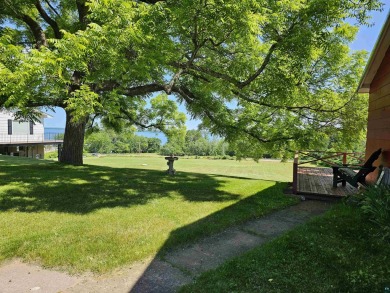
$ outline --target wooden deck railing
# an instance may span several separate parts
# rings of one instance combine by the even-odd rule
[[[309,164],[313,164],[318,166],[329,167],[339,165],[360,165],[364,163],[364,153],[354,152],[335,152],[313,151],[296,151],[294,156],[293,171],[293,193],[296,194],[298,186],[298,169],[300,165]]]

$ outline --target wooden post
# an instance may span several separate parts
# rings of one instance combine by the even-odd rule
[[[344,166],[347,165],[347,155],[344,151],[343,156],[343,164]]]
[[[299,151],[296,151],[294,156],[293,171],[293,194],[297,194],[298,180],[298,169],[299,155]]]

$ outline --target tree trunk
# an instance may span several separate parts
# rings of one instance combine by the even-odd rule
[[[75,122],[72,121],[72,117],[73,117],[71,112],[65,109],[66,115],[66,124],[65,129],[63,146],[60,154],[59,155],[59,162],[75,165],[83,165],[83,150],[85,129],[88,117],[83,118],[81,121]]]

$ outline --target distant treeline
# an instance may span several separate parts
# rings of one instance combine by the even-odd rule
[[[142,136],[136,135],[133,130],[123,131],[119,132],[119,133],[109,129],[101,129],[90,134],[86,136],[84,147],[84,152],[95,153],[155,153],[160,151],[161,145],[161,140],[157,138],[150,138]]]
[[[211,156],[234,156],[235,152],[230,148],[228,143],[223,139],[211,135],[208,132],[199,130],[188,130],[185,135],[184,139],[175,137],[168,140],[168,142],[160,149],[160,154],[165,155],[175,154],[178,155]]]
[[[223,139],[219,137],[213,136],[208,132],[203,130],[189,130],[184,133],[168,138],[168,142],[163,145],[159,138],[153,137],[147,137],[136,134],[136,129],[130,128],[125,129],[119,132],[110,129],[102,128],[93,130],[95,131],[86,136],[84,147],[84,151],[90,153],[157,153],[162,155],[166,155],[209,156],[224,158],[234,157],[239,158],[245,157],[245,153],[250,152],[250,146],[243,144],[244,148],[240,143],[233,145],[228,143]],[[335,133],[328,142],[325,142],[323,150],[330,151],[364,151],[364,138],[355,142],[353,145],[344,145],[338,136]],[[285,160],[293,158],[293,152],[281,149],[269,150],[265,148],[262,150],[257,147],[249,157],[256,158],[279,158]]]
[[[91,153],[158,153],[162,155],[172,155],[170,154],[181,155],[208,156],[234,156],[235,152],[229,148],[229,144],[220,138],[214,137],[205,131],[195,130],[188,130],[184,137],[178,137],[170,138],[167,143],[163,145],[160,139],[156,138],[152,138],[136,135],[134,131],[130,130],[126,131],[116,132],[112,130],[103,128],[88,135],[85,140],[84,151]]]

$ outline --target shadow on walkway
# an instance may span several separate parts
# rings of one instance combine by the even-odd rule
[[[170,242],[189,233],[198,227],[204,227],[203,222],[214,223],[222,214],[227,213],[233,216],[237,211],[244,210],[250,212],[254,205],[262,205],[263,195],[280,191],[280,182],[276,185],[253,196],[189,225],[173,231],[159,253],[150,263],[129,292],[133,293],[138,292],[174,292],[182,286],[191,282],[203,272],[217,267],[229,259],[239,255],[276,237],[313,217],[322,213],[330,207],[329,203],[311,201],[307,201],[270,214],[264,217],[256,219],[231,227],[224,231],[202,239],[190,245],[169,250]]]

